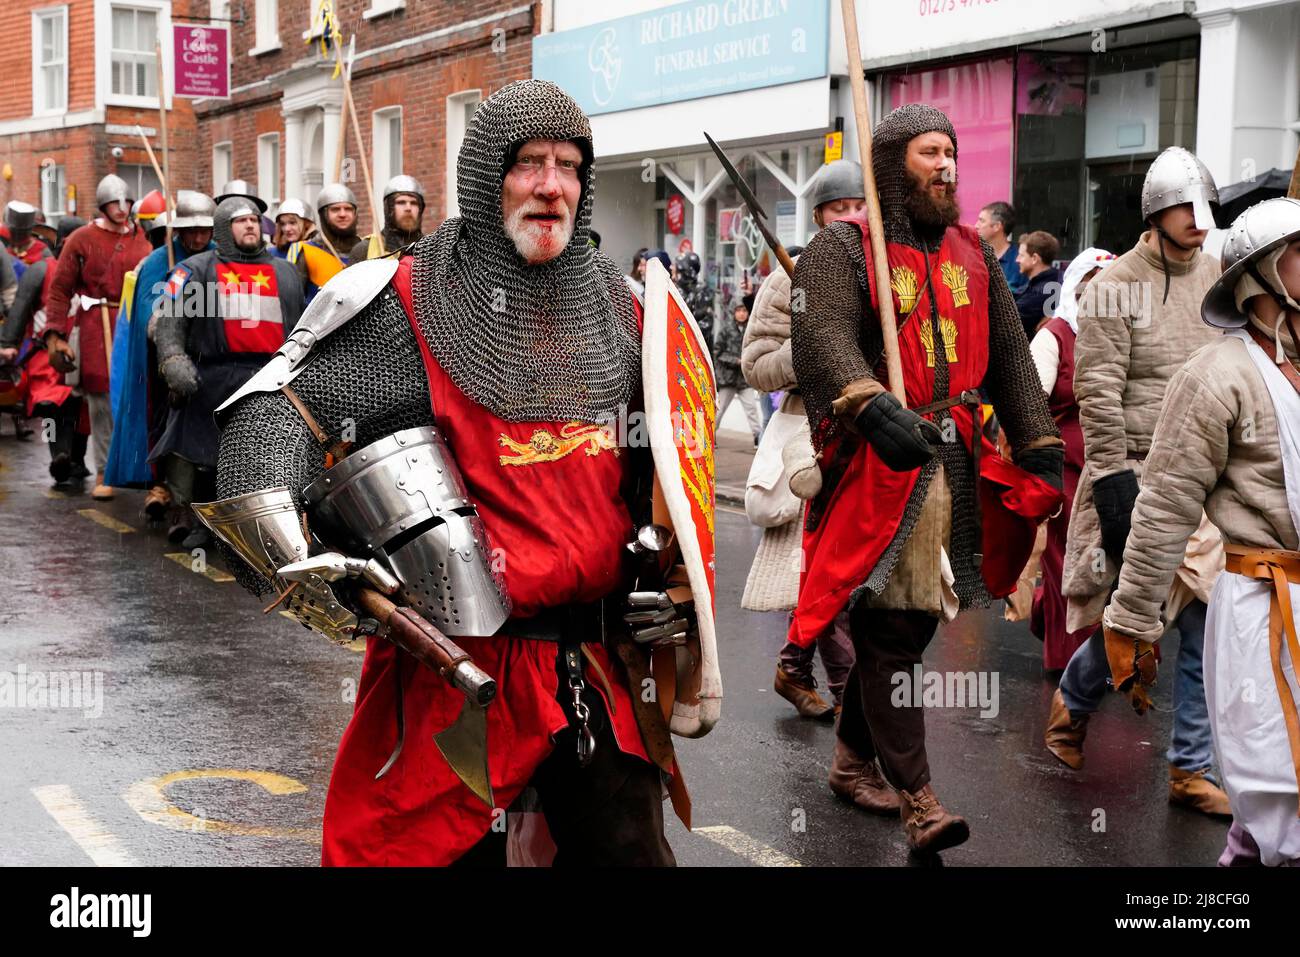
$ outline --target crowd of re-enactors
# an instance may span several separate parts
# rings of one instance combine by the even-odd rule
[[[312,204],[287,198],[273,212],[247,181],[233,180],[215,198],[194,190],[178,189],[172,210],[158,189],[137,198],[122,178],[110,173],[99,181],[91,220],[65,214],[52,227],[38,208],[16,199],[3,212],[4,253],[0,262],[0,416],[11,419],[18,439],[30,439],[38,430],[50,453],[49,470],[55,489],[69,491],[89,485],[92,498],[106,502],[124,488],[144,490],[143,509],[150,522],[166,524],[168,542],[190,549],[209,546],[210,535],[188,506],[212,497],[218,436],[213,416],[217,404],[275,352],[321,286],[354,261],[394,255],[421,237],[425,200],[423,188],[412,176],[396,175],[383,187],[381,229],[358,236],[357,196],[339,182],[322,188]]]

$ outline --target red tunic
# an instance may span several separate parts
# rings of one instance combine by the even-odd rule
[[[934,349],[945,348],[949,376],[948,397],[979,388],[988,366],[988,273],[977,235],[969,226],[952,226],[928,264],[944,342],[932,343],[926,257],[921,250],[895,243],[887,244],[907,405],[913,408],[934,402]],[[815,530],[804,535],[804,569],[789,639],[806,648],[826,630],[870,573],[896,533],[920,471],[897,472],[888,468],[868,442],[860,441]],[[1032,549],[1037,525],[1057,508],[1062,494],[1003,459],[980,430],[973,430],[973,416],[965,407],[955,407],[951,413],[965,447],[970,450],[973,431],[982,444],[979,490],[981,502],[984,584],[995,598],[1011,593]],[[865,218],[852,220],[862,229],[873,305],[878,301]],[[824,461],[833,461],[842,438],[826,445]]]
[[[408,256],[392,280],[415,330],[429,382],[432,408],[501,561],[515,617],[528,617],[545,608],[600,599],[621,584],[622,549],[632,534],[632,519],[620,492],[629,461],[596,427],[564,422],[508,423],[467,398],[437,364],[413,316]],[[342,737],[326,801],[322,858],[325,865],[446,865],[463,854],[491,828],[492,812],[454,775],[431,738],[458,717],[464,698],[435,674],[402,655],[406,726],[402,755],[381,781],[373,780],[396,744],[394,673],[398,658],[393,644],[378,638],[368,643],[353,717]],[[498,636],[455,639],[499,685],[498,697],[487,710],[490,778],[498,807],[507,808],[515,799],[553,748],[551,737],[568,723],[557,700],[556,645],[548,642],[510,638],[507,627]],[[588,665],[588,684],[601,691],[620,750],[647,760],[623,670],[599,645],[588,645],[610,683],[613,701]]]
[[[47,298],[47,328],[68,337],[74,325],[79,329],[81,388],[85,393],[108,393],[110,385],[101,308],[83,309],[76,297],[84,295],[94,299],[107,298],[113,305],[108,310],[108,337],[111,342],[125,274],[152,250],[142,230],[135,228],[123,235],[98,225],[98,220],[78,229],[69,236],[61,251]],[[68,314],[73,303],[77,306],[73,317]]]
[[[32,417],[36,405],[47,402],[60,407],[71,394],[72,388],[64,384],[62,374],[54,370],[44,349],[37,349],[24,366],[27,378],[27,415]],[[38,321],[43,322],[44,311],[57,267],[56,260],[52,259],[45,267],[40,301],[26,330],[28,336],[36,338],[39,345]]]
[[[22,253],[16,254],[17,258],[26,265],[32,265],[49,254],[49,248],[43,241],[33,236],[29,241],[28,245]]]

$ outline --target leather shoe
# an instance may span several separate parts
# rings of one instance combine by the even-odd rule
[[[116,496],[113,488],[104,484],[104,474],[101,472],[96,474],[96,484],[91,492],[92,499],[103,501],[111,500]]]
[[[1084,762],[1083,744],[1086,734],[1089,715],[1085,715],[1077,720],[1072,717],[1064,702],[1059,686],[1053,694],[1049,719],[1045,734],[1045,743],[1048,750],[1067,766],[1075,770],[1082,769]]]
[[[825,701],[812,686],[798,681],[790,676],[778,665],[774,683],[774,690],[782,697],[795,706],[801,716],[820,720],[829,721],[834,719],[833,706]]]
[[[891,816],[898,812],[899,806],[898,794],[883,777],[874,759],[865,760],[850,748],[837,735],[828,782],[831,790],[838,797],[871,813]]]
[[[171,496],[168,490],[163,486],[153,486],[146,495],[143,505],[144,514],[152,521],[161,521],[166,517],[167,511],[171,503]]]
[[[964,818],[949,813],[938,800],[928,783],[917,792],[900,791],[900,813],[910,846],[918,852],[933,853],[959,845],[969,838],[969,827]]]
[[[1219,786],[1206,777],[1209,768],[1193,772],[1184,770],[1170,765],[1169,803],[1180,805],[1211,816],[1232,817],[1232,812],[1227,795]]]

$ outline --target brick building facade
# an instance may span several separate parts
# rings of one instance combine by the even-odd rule
[[[159,184],[135,127],[142,126],[160,163],[164,162],[159,133],[155,39],[162,39],[164,64],[170,51],[172,18],[182,21],[191,11],[207,16],[208,4],[199,0],[6,0],[0,7],[0,35],[6,38],[5,78],[0,85],[0,198],[19,199],[41,207],[52,223],[64,212],[92,216],[95,185],[109,171],[124,177],[138,197]],[[168,121],[171,174],[179,186],[195,181],[197,124],[189,100],[174,100]]]
[[[479,101],[507,83],[531,76],[531,38],[538,28],[541,4],[506,0],[335,0],[335,12],[344,39],[357,36],[351,88],[365,153],[377,192],[389,176],[401,171],[417,177],[426,189],[425,231],[431,231],[445,216],[455,213],[454,162],[466,121]],[[230,100],[197,100],[197,185],[209,192],[231,178],[247,179],[272,206],[286,198],[298,198],[312,206],[320,187],[331,180],[342,122],[342,80],[332,79],[333,53],[323,57],[317,41],[308,42],[319,0],[244,0],[248,22],[232,24],[232,94]],[[351,119],[346,124],[341,176],[358,196],[361,232],[371,229],[371,213]],[[453,156],[449,183],[448,146]],[[214,16],[222,5],[214,0]]]

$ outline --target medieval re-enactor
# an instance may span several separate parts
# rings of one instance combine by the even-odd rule
[[[425,197],[422,185],[412,176],[400,174],[390,179],[383,190],[383,226],[379,233],[377,247],[371,256],[372,235],[363,236],[351,249],[350,259],[352,263],[393,255],[422,238],[422,219],[425,209]]]
[[[1205,620],[1204,685],[1213,735],[1234,820],[1220,864],[1300,865],[1300,788],[1300,722],[1297,718],[1297,611],[1300,607],[1300,430],[1300,200],[1270,199],[1247,210],[1234,222],[1223,250],[1224,273],[1203,300],[1202,315],[1208,325],[1232,330],[1199,349],[1171,378],[1155,429],[1115,594],[1104,613],[1105,647],[1112,684],[1129,695],[1139,712],[1148,705],[1144,687],[1156,677],[1152,646],[1165,630],[1161,609],[1204,510],[1224,537],[1228,564],[1214,586]]]
[[[508,809],[530,784],[540,798],[559,864],[673,864],[663,823],[663,776],[643,741],[623,665],[601,643],[622,625],[626,546],[633,533],[637,450],[612,448],[601,425],[639,397],[640,349],[637,307],[616,266],[587,242],[595,189],[590,124],[578,106],[553,83],[531,79],[511,84],[484,101],[470,124],[457,164],[461,216],[449,219],[403,258],[359,263],[331,281],[302,320],[318,342],[308,363],[284,376],[278,357],[227,405],[221,445],[217,493],[225,498],[286,485],[302,508],[302,490],[321,475],[328,455],[348,465],[379,439],[427,442],[404,431],[437,425],[485,529],[513,611],[496,634],[453,635],[500,688],[486,714],[491,782],[497,806]],[[434,864],[504,862],[505,837],[491,828],[495,815],[461,782],[432,740],[456,718],[464,699],[439,676],[386,641],[369,641],[353,716],[340,745],[325,808],[323,854],[325,864]],[[596,746],[585,765],[577,752],[590,733]],[[471,542],[445,560],[474,562]],[[465,520],[459,512],[446,516],[453,540]],[[399,740],[405,745],[385,774],[375,779]],[[462,608],[482,595],[461,594]],[[348,582],[334,583],[346,603]]]
[[[248,381],[285,340],[304,310],[303,293],[295,267],[269,253],[262,234],[260,211],[248,196],[234,195],[218,204],[213,214],[211,235],[215,248],[187,258],[174,269],[153,308],[157,323],[155,335],[159,372],[168,387],[170,405],[165,428],[149,452],[149,461],[158,467],[174,503],[182,507],[212,498],[218,454],[218,432],[212,417],[218,405]],[[206,546],[211,540],[201,525],[180,543],[187,549]]]
[[[806,295],[806,309],[792,316],[793,358],[825,478],[822,494],[810,505],[805,538],[806,567],[790,639],[807,646],[848,606],[857,661],[845,691],[831,772],[832,780],[854,777],[853,801],[870,812],[901,816],[912,848],[937,852],[967,839],[967,822],[943,809],[930,784],[922,711],[907,695],[902,707],[893,702],[899,673],[911,681],[938,623],[1011,591],[1032,547],[1036,526],[1061,503],[1062,444],[1046,404],[1013,299],[992,250],[968,227],[957,225],[955,131],[945,114],[915,103],[890,112],[875,131],[873,163],[883,215],[908,410],[886,391],[875,279],[864,218],[831,223],[808,244],[798,263],[793,285]],[[983,435],[978,391],[985,382],[1017,462],[1003,461]]]
[[[1219,193],[1207,168],[1190,152],[1172,146],[1154,160],[1142,185],[1142,212],[1149,229],[1094,282],[1079,315],[1074,385],[1086,453],[1070,518],[1062,583],[1069,631],[1098,625],[1115,581],[1162,399],[1171,377],[1195,350],[1218,335],[1200,320],[1200,302],[1221,273],[1218,260],[1202,251]],[[1209,814],[1227,815],[1228,799],[1209,774],[1214,757],[1202,677],[1202,647],[1206,602],[1223,562],[1219,531],[1205,518],[1187,543],[1185,558],[1168,594],[1163,620],[1180,632],[1172,734],[1169,749],[1170,801]],[[1053,698],[1045,740],[1048,750],[1069,767],[1081,768],[1088,720],[1105,698],[1107,670],[1099,628],[1070,658]]]
[[[113,489],[103,483],[113,427],[110,391],[110,352],[125,274],[153,250],[142,229],[129,220],[133,200],[126,182],[112,173],[101,180],[96,191],[96,204],[100,215],[66,239],[48,293],[44,339],[52,368],[63,374],[79,368],[79,387],[89,408],[92,442],[98,474],[92,497],[99,499],[113,498]],[[76,349],[69,341],[75,329],[78,339]]]

